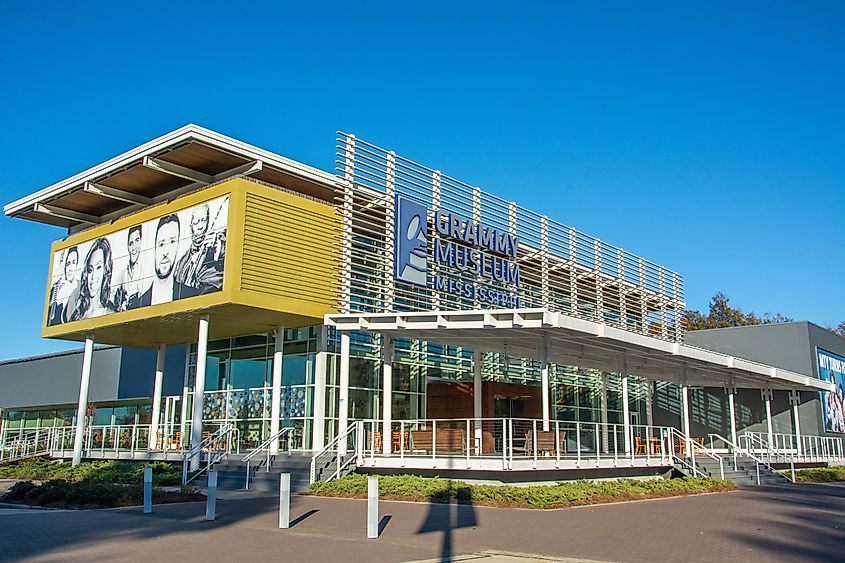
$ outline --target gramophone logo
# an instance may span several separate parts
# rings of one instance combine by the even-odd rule
[[[425,206],[406,198],[397,195],[395,202],[396,229],[395,234],[395,279],[423,287],[427,286],[426,274],[427,270],[428,239],[427,234],[427,211]]]

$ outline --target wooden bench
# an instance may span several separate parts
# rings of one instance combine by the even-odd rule
[[[458,429],[453,429],[445,428],[443,429],[437,429],[435,433],[431,430],[415,430],[410,432],[411,449],[416,450],[424,450],[428,452],[433,450],[433,442],[436,438],[436,452],[465,452],[466,444],[465,431]]]
[[[556,431],[536,431],[536,447],[537,453],[542,454],[548,453],[554,456],[557,452],[566,453],[566,432],[559,432],[559,445],[555,444]],[[534,430],[525,431],[525,451],[527,455],[533,455],[534,449],[534,442],[532,438],[535,434]]]

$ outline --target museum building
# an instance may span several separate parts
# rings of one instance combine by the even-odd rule
[[[593,472],[650,475],[673,469],[699,475],[716,462],[721,475],[740,459],[766,471],[796,463],[842,463],[844,339],[807,322],[687,333],[683,325],[684,297],[682,275],[543,215],[345,133],[338,133],[336,173],[326,172],[191,124],[4,206],[5,215],[58,226],[67,234],[52,244],[43,318],[43,337],[84,342],[83,349],[0,362],[0,454],[7,460],[42,454],[66,459],[100,458],[185,460],[201,473],[200,459],[219,461],[235,456],[272,455],[284,449],[311,458],[310,479],[330,479],[349,471],[491,472],[517,480],[541,471],[556,479]]]

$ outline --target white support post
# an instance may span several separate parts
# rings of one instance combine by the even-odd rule
[[[773,391],[770,389],[764,389],[762,391],[765,403],[767,428],[767,433],[769,448],[774,450],[773,435],[773,423],[771,405]]]
[[[201,315],[198,322],[198,331],[197,352],[192,414],[191,440],[190,444],[192,448],[197,447],[202,443],[203,435],[203,426],[202,422],[204,399],[204,393],[206,369],[209,319],[208,315]],[[190,460],[191,471],[196,471],[199,467],[202,453],[199,453]]]
[[[349,407],[348,403],[349,393],[349,375],[350,355],[351,339],[348,331],[340,331],[340,337],[341,341],[340,348],[339,375],[338,427],[337,432],[338,436],[346,430],[349,424]],[[338,444],[338,453],[342,455],[346,453],[346,440],[340,440]]]
[[[730,424],[730,428],[731,440],[733,444],[738,446],[737,437],[736,421],[735,398],[736,390],[731,382],[726,390],[725,390],[728,397]]]
[[[654,383],[650,380],[646,380],[645,384],[646,388],[645,400],[646,416],[646,422],[649,427],[654,426],[653,413],[653,399]]]
[[[631,423],[629,397],[629,385],[627,364],[627,360],[624,356],[621,361],[621,396],[623,415],[624,452],[628,453],[632,451],[631,436]]]
[[[151,424],[149,432],[148,445],[148,449],[153,450],[158,449],[159,445],[158,435],[161,422],[161,412],[162,390],[165,361],[166,345],[160,343],[157,349],[156,367],[154,383],[152,403]]]
[[[544,337],[541,346],[539,359],[541,364],[541,382],[542,404],[542,420],[543,431],[550,431],[550,379],[548,355],[548,342],[546,337]]]
[[[328,328],[327,326],[322,326],[319,333],[317,353],[315,358],[314,379],[313,421],[311,447],[312,451],[320,451],[324,448],[325,442],[325,417],[327,354],[327,348],[326,344]]]
[[[206,521],[213,521],[216,517],[216,498],[217,494],[218,472],[215,470],[209,470],[207,478],[207,494],[206,515],[205,517]]]
[[[796,390],[794,391],[790,391],[790,401],[792,404],[794,425],[796,442],[796,452],[798,456],[803,455],[803,448],[800,424],[799,408],[800,402],[800,392]]]
[[[152,467],[146,466],[143,470],[143,513],[148,514],[152,513]]]
[[[86,336],[84,351],[81,375],[79,398],[77,413],[74,446],[72,462],[72,466],[76,466],[81,462],[87,414],[87,408],[93,351],[93,335]]]
[[[291,477],[291,473],[282,473],[280,476],[280,489],[279,512],[279,529],[288,529],[290,526],[290,515]]]
[[[382,347],[382,454],[387,455],[391,454],[392,442],[392,385],[393,381],[392,372],[392,367],[394,351],[394,343],[392,338],[388,337],[384,337]]]
[[[481,455],[482,429],[482,392],[483,388],[482,379],[482,370],[483,354],[476,350],[473,356],[473,417],[475,418],[474,427],[475,455]]]
[[[271,407],[270,435],[275,436],[280,431],[281,404],[282,368],[283,360],[284,328],[281,324],[275,327],[274,353],[273,357],[272,370]],[[279,443],[278,438],[272,440],[269,447],[269,451],[271,455],[277,454],[279,450]]]
[[[368,485],[367,522],[367,539],[378,539],[378,534],[379,515],[378,507],[379,487],[378,478],[374,476],[367,477]]]

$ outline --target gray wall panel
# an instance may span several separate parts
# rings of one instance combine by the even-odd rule
[[[685,342],[691,345],[720,352],[782,368],[817,378],[817,374],[812,368],[810,339],[809,332],[810,322],[795,322],[695,331],[688,332],[685,336]]]
[[[79,390],[83,354],[82,349],[68,353],[56,354],[20,361],[13,361],[0,364],[0,408],[6,408],[77,403]],[[121,349],[116,347],[94,349],[89,396],[89,401],[109,401],[117,399],[118,383],[121,359]]]

